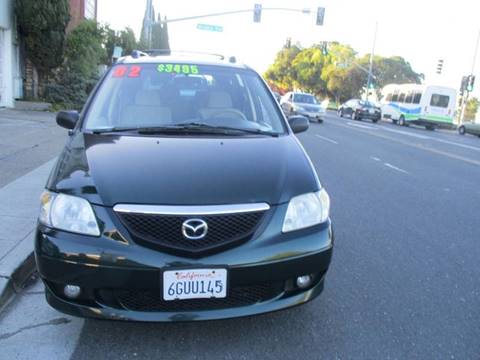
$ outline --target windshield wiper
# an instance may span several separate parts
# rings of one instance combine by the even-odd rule
[[[194,122],[189,123],[182,123],[177,126],[182,126],[186,129],[196,129],[210,131],[208,130],[223,132],[237,132],[249,134],[263,135],[277,137],[280,135],[278,133],[257,129],[240,128],[225,126],[207,125],[209,124]]]
[[[249,129],[229,127],[219,126],[214,126],[202,123],[197,123],[193,122],[191,123],[187,123],[155,127],[113,127],[96,129],[92,130],[92,133],[97,134],[134,131],[140,134],[157,134],[180,133],[186,133],[190,132],[229,135],[238,135],[238,133],[245,133],[278,137],[279,134],[258,129]]]

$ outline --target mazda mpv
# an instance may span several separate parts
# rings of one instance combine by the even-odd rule
[[[263,79],[252,68],[227,60],[181,55],[158,55],[135,52],[130,56],[120,59],[100,80],[80,114],[74,111],[59,112],[57,123],[69,130],[68,141],[51,174],[41,197],[41,206],[35,242],[35,253],[39,273],[45,285],[47,302],[59,311],[78,316],[141,321],[185,321],[229,318],[257,314],[287,308],[307,302],[321,293],[332,254],[333,234],[329,216],[330,200],[305,152],[294,133],[307,130],[308,120],[298,115],[287,120]]]

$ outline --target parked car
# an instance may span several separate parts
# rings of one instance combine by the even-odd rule
[[[102,78],[80,114],[75,111],[58,112],[56,123],[69,130],[69,139],[50,176],[41,200],[41,207],[35,239],[35,256],[39,274],[45,285],[46,299],[52,307],[71,315],[137,321],[192,321],[246,316],[288,308],[310,301],[322,292],[333,249],[333,232],[329,214],[330,200],[303,148],[294,134],[308,129],[308,120],[300,116],[286,118],[260,75],[247,66],[220,60],[171,55],[155,56],[134,52],[132,56],[120,59]]]
[[[284,112],[287,116],[298,115],[306,117],[310,120],[314,120],[322,124],[326,110],[316,98],[314,95],[306,93],[296,92],[287,92],[281,100],[280,104]]]
[[[480,137],[480,123],[465,123],[461,125],[460,125],[458,129],[459,134],[463,135],[467,134],[478,135],[476,136]]]
[[[369,119],[375,123],[379,121],[381,117],[381,108],[370,102],[358,99],[351,99],[340,106],[338,110],[338,115],[341,117],[349,117],[354,120],[358,120]]]

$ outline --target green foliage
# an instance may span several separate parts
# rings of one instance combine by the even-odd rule
[[[295,86],[295,81],[296,75],[295,73],[296,69],[292,66],[292,62],[301,51],[300,47],[287,45],[277,54],[274,64],[269,68],[265,74],[265,78],[269,81],[273,83],[278,89],[284,92],[287,91]]]
[[[349,98],[359,97],[367,83],[367,73],[360,68],[369,69],[369,54],[357,59],[354,49],[349,46],[343,45],[336,42],[328,43],[327,49],[322,43],[303,49],[287,45],[278,53],[274,62],[266,72],[265,76],[268,82],[274,87],[280,89],[284,92],[296,88],[313,93],[319,96],[327,96],[333,98],[338,102],[343,101]],[[376,78],[374,87],[378,90],[389,83],[420,83],[423,78],[422,74],[415,73],[409,63],[399,56],[386,58],[379,56],[374,56],[373,73]]]
[[[465,111],[464,120],[466,120],[470,121],[474,120],[478,111],[480,104],[480,100],[474,97],[470,99],[469,99],[466,104]]]
[[[64,68],[69,71],[77,73],[87,79],[96,76],[98,65],[102,63],[105,58],[105,50],[103,46],[104,35],[103,30],[94,20],[84,20],[71,32],[67,38],[65,50],[65,61]]]
[[[158,22],[153,25],[152,30],[152,49],[170,49],[169,40],[168,29],[168,25],[166,24],[162,25],[162,24]]]
[[[69,5],[68,0],[16,0],[15,9],[19,31],[23,38],[25,43],[25,48],[27,56],[41,73],[47,73],[52,69],[57,67],[62,63],[65,37],[65,30],[70,18],[69,13]]]
[[[123,50],[123,55],[129,55],[133,50],[138,48],[138,45],[136,41],[135,35],[132,29],[128,27],[118,32],[112,29],[106,24],[103,28],[104,40],[105,54],[106,56],[103,62],[108,65],[111,65],[114,48],[116,46],[120,46]]]
[[[102,45],[104,40],[104,31],[95,21],[89,20],[85,20],[76,27],[67,37],[65,51],[65,60],[57,75],[57,82],[50,84],[46,87],[46,99],[51,102],[58,103],[63,103],[67,107],[78,109],[82,107],[86,100],[90,91],[98,79],[98,66],[102,63],[106,56],[106,51]]]

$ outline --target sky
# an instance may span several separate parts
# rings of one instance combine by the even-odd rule
[[[306,0],[287,1],[283,0],[258,0],[254,1],[228,0],[198,0],[194,1],[178,0],[173,1],[153,0],[155,11],[170,19],[241,9],[253,9],[254,3],[261,3],[263,7],[309,8],[313,10],[311,14],[263,10],[261,23],[253,23],[253,13],[240,14],[169,23],[170,43],[172,50],[183,50],[221,53],[228,56],[234,55],[241,61],[263,73],[274,60],[276,54],[288,38],[306,47],[321,41],[335,41],[352,46],[359,55],[370,53],[372,49],[376,22],[378,26],[375,54],[386,56],[402,56],[410,63],[415,71],[426,75],[426,83],[451,86],[458,89],[463,75],[471,73],[476,40],[480,30],[480,1],[474,0],[439,1],[425,0],[322,0],[318,1]],[[98,0],[98,21],[110,24],[115,29],[121,29],[127,26],[131,27],[139,38],[147,0]],[[325,26],[315,26],[315,13],[318,6],[325,7]],[[480,97],[480,53],[475,63],[475,73],[477,77],[474,95]],[[196,29],[199,23],[223,26],[223,32],[213,32]],[[445,60],[441,76],[435,73],[439,58]]]

